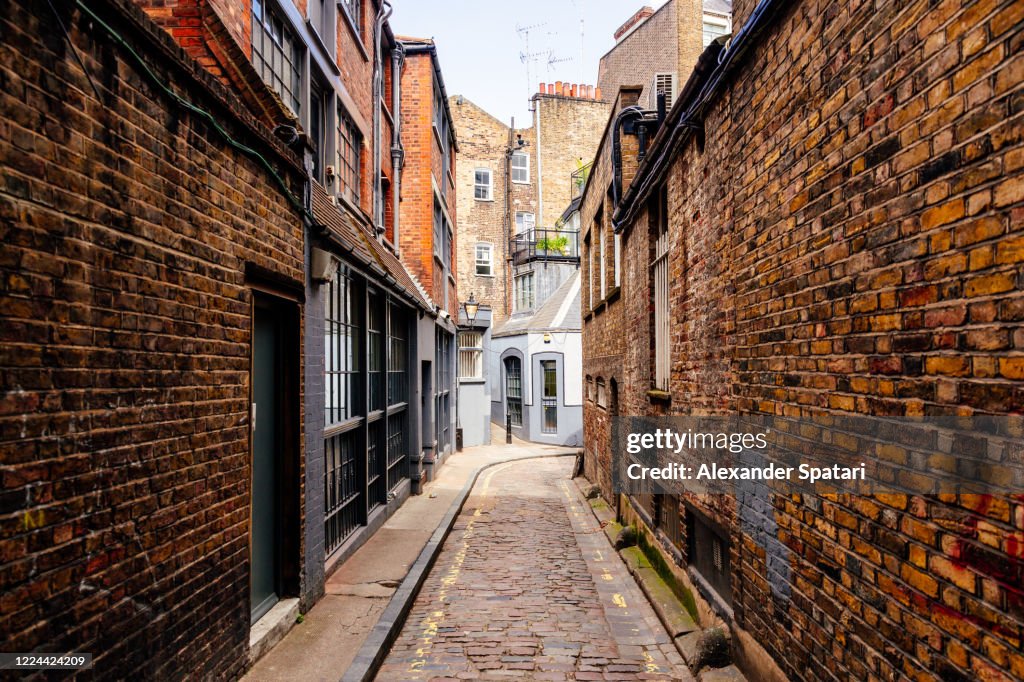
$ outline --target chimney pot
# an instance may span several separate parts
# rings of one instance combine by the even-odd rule
[[[555,86],[555,91],[550,94],[561,94],[563,90],[563,85],[561,81],[556,81]]]
[[[588,91],[587,96],[590,99],[595,99],[594,89],[594,85],[588,85],[587,87]]]
[[[570,96],[575,98],[576,96],[577,98],[577,86],[578,85],[575,84],[571,85]]]
[[[597,101],[601,99],[601,91],[599,87],[595,87],[595,92],[594,97]]]

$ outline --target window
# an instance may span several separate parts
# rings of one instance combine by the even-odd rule
[[[716,38],[731,33],[731,22],[729,18],[724,16],[717,16],[705,14],[703,18],[703,45],[705,48]]]
[[[520,311],[532,309],[534,305],[534,273],[530,272],[525,274],[517,276],[514,283],[515,297],[515,305],[516,311]]]
[[[325,425],[330,426],[344,422],[361,414],[361,391],[360,376],[362,352],[360,323],[361,317],[360,292],[348,268],[340,267],[326,286],[324,331],[325,337],[325,402],[326,406]]]
[[[325,99],[324,91],[316,81],[311,80],[310,87],[310,110],[309,133],[314,147],[313,160],[313,176],[319,183],[324,184],[324,171],[327,161],[327,150],[328,142],[326,138],[327,127]]]
[[[493,246],[488,243],[477,243],[475,250],[475,255],[476,275],[481,276],[493,276]]]
[[[621,273],[620,259],[621,251],[621,235],[617,233],[613,235],[613,259],[614,275],[613,282],[615,288],[620,286]]]
[[[345,196],[353,203],[358,205],[360,200],[360,155],[362,143],[361,134],[353,121],[339,104],[337,111],[337,139],[336,172],[338,180],[338,193]]]
[[[606,232],[604,224],[597,225],[599,229],[599,264],[600,268],[599,273],[600,297],[602,300],[607,296],[606,283],[606,273],[607,269],[606,250]]]
[[[587,285],[587,310],[593,310],[595,298],[594,295],[594,255],[591,243],[590,234],[588,233],[584,241],[586,253]]]
[[[529,183],[529,157],[525,152],[517,151],[512,154],[511,161],[511,174],[512,182],[522,184]]]
[[[357,33],[361,33],[362,29],[362,0],[340,0],[340,4],[344,9],[346,13]]]
[[[516,234],[524,234],[535,229],[535,214],[528,212],[521,212],[517,211],[515,215],[516,227]]]
[[[252,55],[253,65],[265,83],[278,94],[285,105],[298,117],[301,113],[300,102],[303,56],[301,43],[295,36],[286,20],[268,0],[252,0]]]
[[[541,360],[543,379],[542,410],[543,411],[541,432],[546,433],[557,433],[558,392],[557,387],[557,368],[555,360]]]
[[[387,390],[388,404],[392,406],[408,402],[407,351],[407,319],[400,307],[394,301],[388,301],[388,385]]]
[[[596,402],[599,407],[607,407],[607,395],[606,384],[603,378],[599,377],[596,381]]]
[[[593,377],[587,374],[586,381],[586,396],[587,400],[593,402],[595,398],[594,391],[594,384]]]
[[[650,279],[654,308],[654,340],[655,344],[654,387],[659,390],[667,391],[669,387],[670,363],[669,314],[669,287],[668,254],[669,241],[668,228],[668,205],[667,186],[663,185],[655,193],[648,206],[651,240],[654,245],[650,267]]]
[[[730,573],[730,544],[724,533],[719,532],[698,513],[687,507],[687,559],[689,566],[695,569],[707,582],[714,591],[728,604],[732,604]]]
[[[488,201],[493,200],[492,191],[492,174],[490,169],[483,168],[479,168],[474,171],[474,199]]]
[[[459,333],[459,379],[483,379],[482,366],[483,352],[482,343],[483,333],[476,331],[464,331]]]
[[[328,0],[308,0],[307,9],[308,18],[311,25],[319,36],[326,42],[327,35],[325,33],[325,27],[329,26],[328,21],[328,14],[329,5]]]
[[[451,416],[453,359],[452,355],[453,335],[438,327],[436,331],[435,360],[436,384],[435,407],[437,451],[442,454],[449,450],[451,443]]]
[[[509,357],[504,360],[505,374],[506,417],[513,427],[522,426],[522,389],[521,360],[516,357]]]
[[[371,290],[368,296],[367,320],[368,366],[367,376],[368,388],[368,412],[378,411],[385,407],[384,360],[385,311],[384,306],[385,302],[378,292]]]

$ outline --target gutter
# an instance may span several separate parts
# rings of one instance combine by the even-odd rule
[[[619,234],[634,222],[640,208],[667,173],[673,153],[688,140],[694,131],[703,129],[703,116],[717,95],[727,83],[726,78],[738,69],[741,58],[758,44],[758,39],[772,20],[791,4],[791,0],[760,0],[750,17],[738,33],[729,39],[719,38],[704,50],[672,110],[672,120],[679,119],[675,126],[665,126],[656,137],[650,154],[641,162],[634,180],[613,212],[612,221],[614,231]]]
[[[449,100],[440,66],[435,44],[397,40],[402,47],[405,55],[426,54],[430,54],[432,60],[432,64],[441,93],[445,111],[448,118],[454,151],[459,152],[457,136],[455,133],[454,120],[450,109]]]

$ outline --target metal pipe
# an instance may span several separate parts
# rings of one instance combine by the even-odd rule
[[[380,149],[381,151],[381,111],[383,100],[383,71],[381,47],[381,34],[383,30],[383,26],[392,13],[391,5],[389,0],[382,0],[379,7],[375,23],[374,40],[374,60],[372,84],[373,118],[373,203],[372,214],[374,226],[379,238],[383,223]]]
[[[404,162],[404,150],[401,140],[401,122],[400,85],[401,73],[404,62],[404,50],[401,44],[397,42],[392,53],[392,103],[393,125],[391,151],[393,180],[392,185],[392,200],[393,242],[396,255],[400,255],[400,214],[401,169]]]
[[[543,203],[542,164],[541,129],[541,118],[540,114],[541,98],[535,97],[535,121],[536,151],[537,163],[536,163],[538,212],[537,217],[538,222],[544,226]]]

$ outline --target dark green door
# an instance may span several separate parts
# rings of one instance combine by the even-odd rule
[[[280,346],[277,323],[272,309],[255,307],[253,358],[253,402],[252,406],[253,436],[251,516],[251,618],[254,623],[275,605],[279,598],[279,537],[278,522],[280,435]]]

